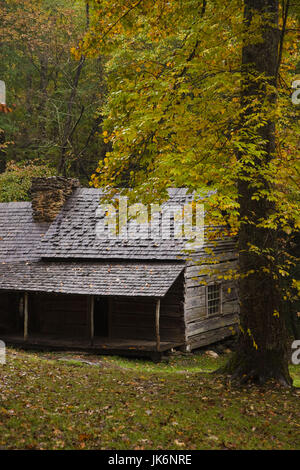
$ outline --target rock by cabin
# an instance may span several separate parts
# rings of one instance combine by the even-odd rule
[[[214,243],[206,239],[203,247],[191,254],[184,253],[183,241],[175,237],[167,239],[154,240],[145,236],[138,239],[130,238],[109,239],[96,236],[97,212],[102,190],[93,188],[81,188],[76,180],[60,177],[34,178],[31,191],[32,202],[0,203],[0,339],[7,343],[31,347],[45,347],[55,349],[81,349],[107,353],[149,356],[157,359],[165,352],[173,348],[190,350],[216,342],[231,335],[237,323],[239,309],[237,288],[232,281],[225,281],[217,276],[209,273],[206,248],[210,248],[216,261],[212,268],[222,272],[236,267],[237,259],[234,240],[225,237]],[[170,189],[169,199],[163,206],[164,210],[172,209],[172,205],[184,204],[193,197],[184,189]]]

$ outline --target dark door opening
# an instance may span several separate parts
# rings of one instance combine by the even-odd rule
[[[94,335],[100,337],[109,337],[109,324],[108,320],[109,312],[109,301],[108,297],[95,297],[94,304]]]
[[[0,294],[0,334],[18,334],[23,333],[24,318],[23,315],[23,295],[19,293],[8,293],[4,292]]]

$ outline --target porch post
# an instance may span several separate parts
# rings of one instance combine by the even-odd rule
[[[93,345],[94,341],[94,296],[92,296],[94,295],[90,296],[90,335],[91,345]]]
[[[28,338],[28,294],[26,291],[24,294],[24,340],[26,341]]]
[[[111,338],[112,324],[112,297],[108,297],[108,337]]]
[[[155,323],[156,337],[156,350],[159,351],[160,351],[160,299],[157,299],[156,306],[156,319]]]

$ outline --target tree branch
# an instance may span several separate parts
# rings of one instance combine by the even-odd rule
[[[277,83],[277,81],[280,67],[282,58],[283,46],[284,38],[286,30],[286,26],[288,15],[290,3],[290,0],[286,0],[286,5],[284,5],[284,0],[283,0],[282,4],[283,14],[283,24],[280,37],[279,51],[278,56],[278,62],[277,64],[275,78]]]
[[[122,15],[107,29],[100,39],[101,40],[103,40],[116,25],[121,21],[135,8],[140,4],[141,4],[143,0],[139,0],[133,5]]]

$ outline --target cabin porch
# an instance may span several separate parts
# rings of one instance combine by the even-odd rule
[[[2,335],[1,339],[9,346],[19,347],[23,349],[36,350],[67,351],[72,351],[72,350],[89,352],[94,354],[105,355],[120,355],[128,357],[147,357],[155,361],[159,361],[164,353],[178,347],[184,344],[164,341],[160,342],[160,349],[158,352],[156,341],[146,340],[127,339],[117,338],[111,339],[96,337],[92,343],[88,340],[77,338],[66,338],[56,337],[52,335],[45,335],[31,334],[26,341],[20,333],[19,335]]]
[[[118,354],[130,356],[147,356],[158,360],[165,351],[184,345],[185,336],[182,297],[181,280],[177,281],[164,298],[124,296],[105,296],[28,292],[0,292],[0,339],[9,344],[31,349],[42,349],[65,350],[75,349],[89,351],[101,354]]]

